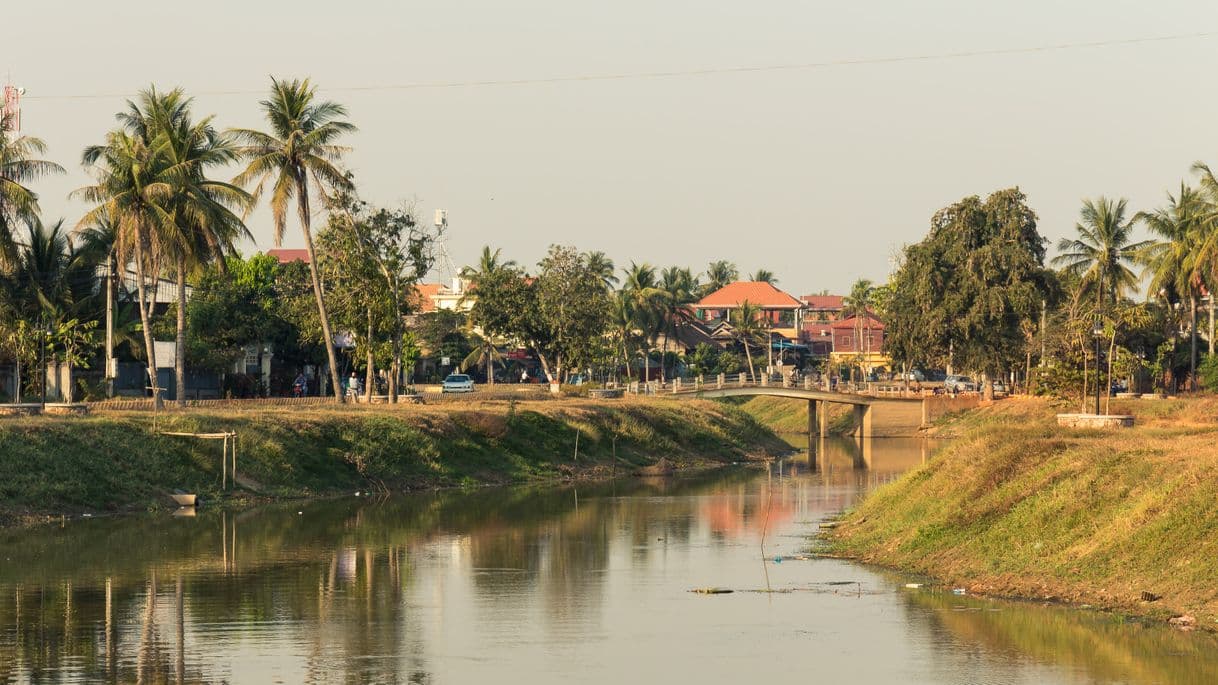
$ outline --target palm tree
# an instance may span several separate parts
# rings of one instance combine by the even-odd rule
[[[619,281],[615,274],[615,266],[613,261],[603,251],[592,251],[587,253],[587,258],[589,270],[599,276],[607,291],[612,291]]]
[[[350,191],[353,187],[351,180],[337,165],[346,149],[334,143],[341,135],[355,131],[356,127],[340,118],[346,115],[346,109],[336,102],[315,100],[316,88],[307,79],[284,81],[273,79],[270,98],[260,103],[271,127],[270,133],[240,128],[232,132],[245,146],[239,151],[249,164],[233,181],[239,186],[254,185],[253,198],[259,198],[269,180],[271,184],[270,206],[273,214],[275,245],[281,244],[290,203],[295,200],[309,260],[310,273],[328,358],[330,377],[335,398],[341,402],[342,394],[334,348],[334,343],[317,268],[311,225],[310,193],[314,190],[324,196],[327,191]]]
[[[669,267],[661,271],[659,287],[661,294],[659,299],[665,336],[664,357],[667,353],[669,340],[678,340],[680,330],[693,315],[688,306],[698,299],[699,284],[689,268]],[[662,357],[662,375],[666,376],[664,365]]]
[[[1199,175],[1201,192],[1197,210],[1198,218],[1198,247],[1196,257],[1197,269],[1203,276],[1209,296],[1209,354],[1215,354],[1215,290],[1218,290],[1218,180],[1208,165],[1198,162],[1193,165],[1193,171]]]
[[[460,369],[465,372],[472,368],[481,364],[485,364],[487,380],[490,386],[494,386],[494,363],[503,361],[503,356],[489,336],[480,334],[475,331],[469,330],[470,337],[475,341],[474,349],[460,362]]]
[[[630,292],[622,289],[613,293],[610,302],[610,328],[617,341],[621,354],[622,363],[625,367],[628,381],[632,378],[630,367],[631,354],[629,349],[631,341],[635,338],[637,328],[633,300]]]
[[[47,175],[65,172],[59,164],[35,158],[45,153],[46,145],[41,139],[29,136],[13,135],[13,120],[9,114],[0,113],[0,267],[10,264],[15,256],[15,245],[12,233],[19,219],[32,220],[39,214],[38,197],[26,184]]]
[[[719,290],[738,279],[739,273],[737,267],[728,260],[718,260],[708,264],[705,274],[707,280],[703,287],[703,296]]]
[[[1102,309],[1104,298],[1113,303],[1125,292],[1137,288],[1138,278],[1128,265],[1135,263],[1141,250],[1148,246],[1148,241],[1132,242],[1133,221],[1126,217],[1127,203],[1125,199],[1114,200],[1100,197],[1085,200],[1075,227],[1078,237],[1073,239],[1063,238],[1057,246],[1061,253],[1052,260],[1053,264],[1062,266],[1067,272],[1081,277],[1083,284],[1094,289],[1097,310]]]
[[[646,263],[640,264],[632,262],[624,271],[625,275],[622,288],[630,302],[630,308],[636,328],[640,331],[647,342],[646,346],[648,354],[645,359],[649,359],[649,353],[654,349],[659,336],[664,327],[663,306],[664,291],[658,286],[655,268]],[[649,371],[644,370],[644,380],[650,380]]]
[[[845,313],[855,319],[854,332],[857,357],[862,358],[864,354],[863,332],[865,328],[867,345],[869,346],[871,337],[870,326],[870,314],[874,289],[873,282],[867,279],[859,279],[853,284],[850,294],[843,299],[843,309]]]
[[[777,284],[778,280],[772,272],[763,268],[756,271],[750,276],[749,280],[755,282],[764,282],[773,285]]]
[[[460,277],[468,281],[473,285],[477,284],[480,279],[508,268],[515,268],[518,264],[513,260],[504,260],[501,256],[501,248],[492,249],[488,246],[483,246],[477,266],[466,266],[461,270]]]
[[[1195,385],[1196,349],[1197,345],[1196,308],[1197,296],[1204,282],[1203,273],[1207,233],[1204,212],[1204,198],[1198,190],[1182,183],[1178,196],[1168,195],[1167,205],[1150,212],[1139,212],[1134,220],[1143,223],[1152,234],[1159,237],[1159,241],[1148,241],[1141,249],[1139,259],[1145,266],[1144,274],[1149,276],[1149,293],[1160,293],[1169,303],[1174,299],[1177,303],[1187,297],[1190,308],[1190,384]]]
[[[161,257],[166,253],[176,231],[172,208],[173,186],[171,166],[164,148],[149,145],[145,140],[121,128],[107,134],[105,144],[87,147],[82,156],[83,165],[95,171],[97,183],[74,190],[72,195],[96,204],[78,221],[77,230],[108,220],[116,226],[115,261],[118,265],[134,264],[137,283],[137,301],[144,340],[148,376],[156,402],[161,402],[156,375],[156,360],[151,323],[152,305],[148,296],[148,279],[159,275]]]
[[[128,110],[118,117],[130,134],[143,138],[166,152],[172,196],[170,203],[175,230],[167,242],[168,257],[173,260],[176,277],[177,305],[175,370],[176,382],[176,399],[180,407],[185,405],[186,279],[189,271],[197,271],[213,261],[224,269],[226,255],[234,252],[237,240],[252,237],[239,216],[231,208],[247,209],[252,199],[245,191],[233,185],[206,178],[208,167],[223,166],[237,159],[236,147],[230,137],[217,133],[209,117],[193,123],[190,111],[191,100],[179,89],[160,94],[153,88],[140,93],[139,103],[128,102]]]
[[[754,363],[751,354],[751,346],[757,343],[768,334],[768,328],[761,320],[761,309],[745,300],[731,314],[731,324],[734,330],[733,334],[737,341],[744,347],[749,367],[751,378],[756,379]]]

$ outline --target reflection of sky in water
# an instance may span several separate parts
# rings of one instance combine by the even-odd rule
[[[817,522],[924,459],[928,451],[917,441],[878,440],[864,449],[849,441],[820,444],[815,472],[804,456],[761,470],[732,469],[673,480],[625,480],[610,484],[439,493],[377,501],[350,498],[233,514],[205,511],[192,520],[151,517],[89,521],[0,535],[0,682],[502,682],[697,682],[1006,683],[1215,682],[1218,675],[1213,638],[1118,624],[1103,616],[1016,603],[992,602],[900,588],[907,579],[834,560],[798,560]],[[706,596],[688,590],[708,586],[732,588],[734,594]]]

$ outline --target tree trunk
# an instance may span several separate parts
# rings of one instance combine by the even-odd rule
[[[177,286],[177,309],[175,359],[175,397],[179,408],[186,408],[186,380],[185,367],[186,357],[185,353],[186,343],[186,297],[185,293],[186,281],[186,268],[184,256],[178,256],[176,268]]]
[[[333,337],[324,300],[311,230],[311,223],[307,190],[307,178],[298,173],[297,178],[299,214],[309,260],[309,269],[323,335],[323,341],[327,354],[330,378],[335,399],[340,403],[344,401],[341,384],[339,380]]]
[[[487,382],[489,386],[493,388],[494,384],[493,367],[493,348],[488,339],[487,359],[486,364]]]
[[[399,380],[401,375],[402,335],[400,330],[395,332],[393,344],[393,351],[388,391],[389,395],[388,402],[395,405],[398,401],[399,385]]]
[[[1195,392],[1197,388],[1196,379],[1197,353],[1197,307],[1195,295],[1190,293],[1190,367],[1189,388],[1191,392]]]
[[[750,375],[750,380],[755,380],[756,378],[755,369],[751,354],[751,351],[747,341],[745,341],[744,346],[749,367]]]
[[[367,334],[366,343],[367,351],[366,355],[365,404],[371,405],[375,377],[375,360],[373,346],[374,327],[372,310],[370,306],[367,309]]]
[[[137,296],[143,334],[146,350],[147,372],[154,399],[154,405],[158,408],[163,407],[158,384],[154,341],[152,332],[149,307],[146,307],[147,297],[147,289],[145,280],[144,257],[141,240],[137,237],[135,249],[135,259],[137,275]]]

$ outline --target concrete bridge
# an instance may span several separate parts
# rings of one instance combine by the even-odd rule
[[[852,407],[855,428],[853,432],[858,438],[914,436],[938,414],[951,409],[938,406],[943,402],[938,398],[923,398],[881,397],[851,393],[834,392],[815,387],[806,380],[801,387],[792,383],[772,382],[763,378],[754,380],[743,374],[729,376],[721,375],[707,383],[704,379],[697,379],[692,382],[675,379],[665,387],[653,382],[650,387],[634,383],[632,391],[677,397],[711,399],[747,396],[772,396],[807,402],[809,438],[813,439],[827,434],[828,422],[827,403],[837,403]]]

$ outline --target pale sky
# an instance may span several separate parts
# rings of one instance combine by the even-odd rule
[[[1218,36],[977,57],[676,77],[434,88],[343,90],[363,86],[488,81],[835,62],[1218,32],[1218,3],[1198,0],[1030,0],[1002,2],[967,0],[756,0],[732,3],[698,0],[368,2],[68,2],[8,3],[0,44],[0,75],[25,88],[23,132],[44,138],[69,175],[37,184],[45,216],[75,222],[84,208],[64,196],[88,180],[78,163],[82,147],[100,141],[127,96],[148,85],[183,87],[196,98],[196,114],[214,113],[220,126],[264,127],[256,104],[273,76],[311,76],[326,97],[345,103],[357,127],[348,161],[367,201],[391,205],[414,199],[424,218],[445,207],[450,216],[449,249],[458,267],[473,260],[483,244],[502,247],[507,256],[532,266],[552,242],[607,252],[620,266],[636,261],[703,268],[711,259],[730,258],[745,273],[768,267],[789,292],[844,291],[859,276],[884,281],[898,247],[923,238],[932,212],[964,196],[1019,184],[1040,217],[1040,231],[1053,241],[1072,232],[1081,198],[1103,194],[1128,197],[1135,210],[1156,205],[1198,159],[1218,163]],[[250,223],[260,250],[272,247],[268,215],[259,212]],[[284,246],[302,247],[298,225],[291,223]]]

